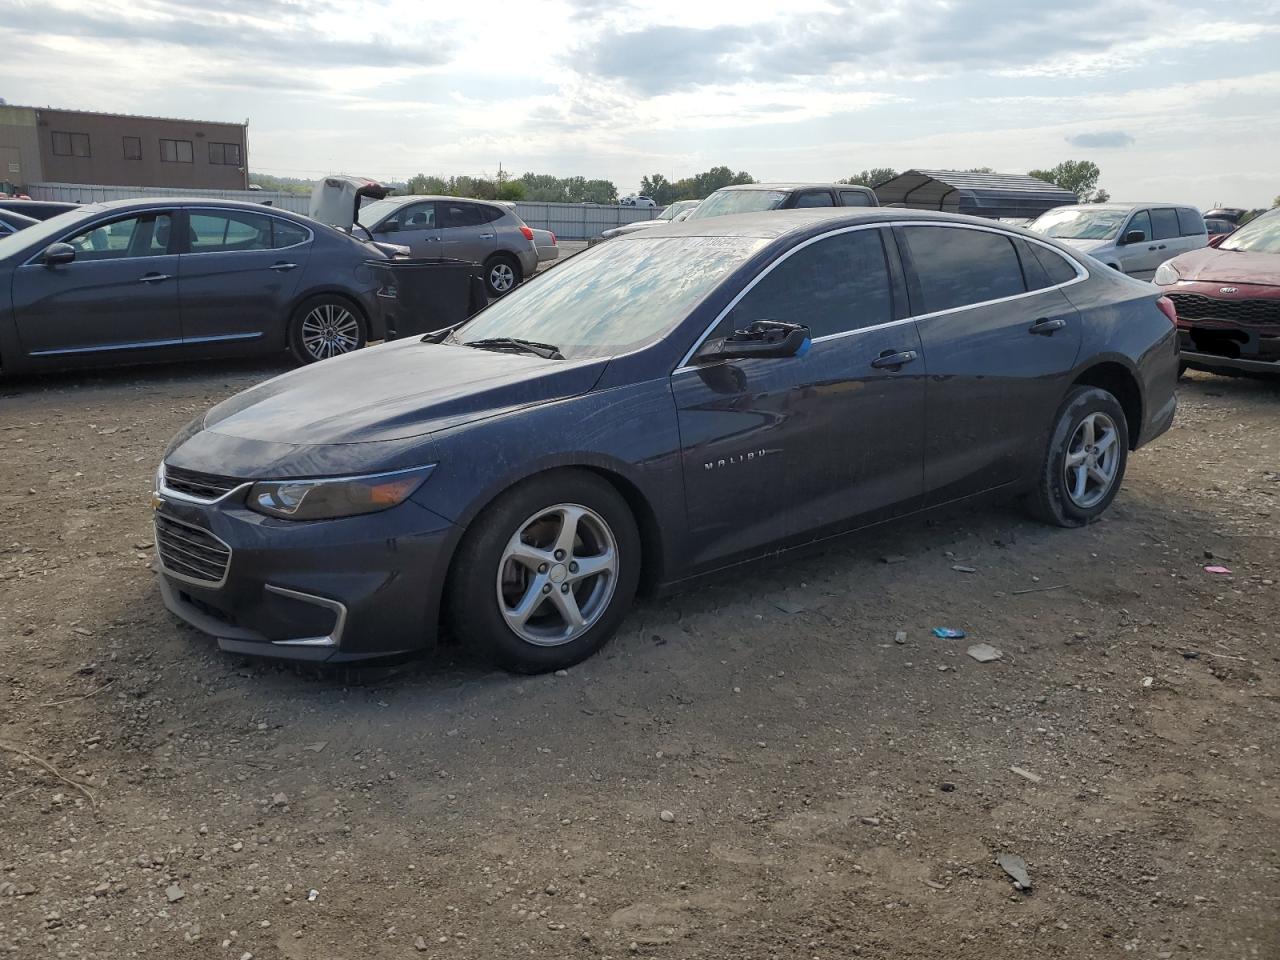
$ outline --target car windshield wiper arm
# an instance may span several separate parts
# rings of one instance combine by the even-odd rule
[[[462,342],[462,345],[485,349],[512,349],[522,352],[530,353],[548,359],[561,360],[565,359],[559,348],[554,345],[517,338],[503,337],[495,337]]]

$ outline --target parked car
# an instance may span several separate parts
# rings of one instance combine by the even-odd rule
[[[1082,526],[1103,513],[1119,489],[1128,454],[1166,430],[1174,415],[1178,349],[1171,306],[1152,286],[1110,271],[1059,244],[974,218],[917,211],[859,209],[840,214],[802,210],[693,221],[619,238],[577,255],[448,332],[397,341],[255,386],[196,418],[168,447],[158,472],[155,515],[161,592],[169,609],[237,653],[344,661],[420,651],[433,642],[442,614],[460,640],[515,671],[566,667],[597,650],[621,624],[639,584],[666,588],[879,522],[990,496],[1026,494],[1036,514],[1059,526]]]
[[[650,220],[637,221],[602,231],[601,238],[606,240],[636,232],[656,226],[677,222],[683,222],[702,201],[696,200],[682,200],[671,203],[656,217]]]
[[[626,206],[647,207],[651,208],[657,206],[656,202],[651,198],[641,195],[625,196],[620,199],[619,203]]]
[[[40,221],[22,214],[0,209],[0,236],[5,236],[39,223]]]
[[[869,187],[841,184],[789,183],[767,184],[754,184],[724,187],[712,193],[686,218],[691,221],[726,215],[798,208],[821,207],[878,207],[876,195]]]
[[[304,217],[281,210],[232,201],[165,198],[85,205],[0,240],[0,358],[5,373],[90,365],[290,351],[301,364],[359,349],[370,339],[383,339],[374,308],[375,283],[367,261],[384,257],[370,245]]]
[[[1205,222],[1208,238],[1208,246],[1216,247],[1221,243],[1222,239],[1231,234],[1237,228],[1235,223],[1229,220],[1205,217]]]
[[[45,220],[63,213],[78,209],[80,205],[68,202],[29,200],[31,199],[5,198],[0,198],[0,209],[23,215],[38,220]]]
[[[1028,225],[1027,229],[1060,240],[1117,270],[1139,279],[1150,280],[1161,263],[1179,254],[1206,246],[1208,238],[1205,220],[1195,208],[1166,204],[1134,203],[1110,203],[1062,206],[1047,211]]]
[[[511,208],[502,203],[451,197],[410,195],[389,197],[366,204],[358,213],[358,222],[369,231],[375,240],[392,242],[409,247],[414,257],[463,259],[483,265],[485,283],[491,297],[504,295],[536,272],[539,260],[532,231]]]
[[[1218,247],[1194,251],[1167,261],[1156,270],[1154,282],[1177,305],[1182,366],[1222,374],[1255,373],[1280,375],[1280,210],[1274,210],[1246,224],[1222,240]]]
[[[534,243],[537,251],[539,264],[550,262],[556,260],[560,254],[556,235],[551,231],[531,227],[534,238]]]

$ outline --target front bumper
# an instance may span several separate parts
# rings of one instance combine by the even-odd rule
[[[435,640],[443,584],[460,529],[412,500],[384,512],[337,520],[294,522],[263,517],[243,507],[243,491],[213,503],[189,502],[161,494],[157,511],[157,560],[162,598],[167,608],[190,625],[216,638],[221,649],[244,654],[318,662],[344,662],[401,656],[428,650]],[[190,537],[178,546],[199,551],[201,543],[214,543],[214,560],[226,552],[226,562],[219,568],[200,560],[200,569],[180,565],[171,549],[163,549],[175,530]]]

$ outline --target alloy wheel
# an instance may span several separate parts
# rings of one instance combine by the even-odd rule
[[[597,512],[578,504],[558,504],[539,511],[525,520],[504,549],[497,574],[497,598],[502,616],[508,627],[521,639],[538,646],[557,646],[572,642],[592,628],[608,608],[617,584],[618,550],[616,539],[608,524]]]
[[[1064,488],[1071,501],[1080,509],[1088,509],[1099,503],[1107,496],[1115,482],[1120,462],[1118,446],[1119,433],[1115,423],[1107,413],[1095,412],[1086,416],[1072,434],[1063,463]]]
[[[489,277],[492,288],[499,293],[506,293],[515,285],[515,272],[509,264],[504,262],[497,262],[490,269]]]
[[[360,334],[359,321],[349,309],[337,303],[324,303],[318,305],[308,312],[301,325],[301,337],[304,349],[314,360],[321,360],[347,353],[358,347]]]

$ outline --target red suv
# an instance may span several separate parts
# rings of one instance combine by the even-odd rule
[[[1175,304],[1180,337],[1182,366],[1221,374],[1254,373],[1280,374],[1280,208],[1261,216],[1230,234],[1215,248],[1202,248],[1176,257],[1159,266],[1153,280]]]

